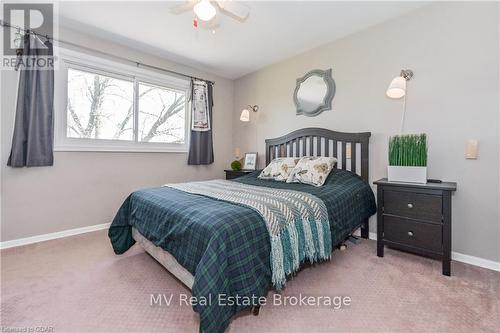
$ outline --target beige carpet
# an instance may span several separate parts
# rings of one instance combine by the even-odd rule
[[[265,305],[257,318],[247,313],[237,316],[231,323],[228,332],[500,332],[500,273],[460,263],[452,263],[452,277],[441,276],[440,262],[388,249],[385,258],[377,258],[374,241],[364,241],[359,245],[350,245],[347,251],[335,251],[332,261],[305,269],[289,282],[284,294],[291,295],[305,294],[309,295],[350,296],[353,304],[340,310],[324,307],[280,307]],[[188,292],[179,282],[136,245],[123,256],[114,256],[105,231],[103,231],[1,251],[1,331],[15,327],[53,327],[53,332],[197,332],[199,323],[198,316],[187,306],[150,306],[150,293],[178,294]]]

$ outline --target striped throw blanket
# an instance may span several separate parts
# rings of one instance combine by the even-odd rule
[[[271,239],[271,259],[272,281],[276,289],[280,289],[286,284],[286,276],[297,271],[301,263],[306,260],[312,262],[329,259],[332,251],[331,235],[327,209],[322,200],[312,194],[296,191],[270,188],[250,185],[224,180],[210,180],[212,181],[194,182],[164,185],[188,193],[200,195],[245,206],[253,209],[261,215],[266,224]]]

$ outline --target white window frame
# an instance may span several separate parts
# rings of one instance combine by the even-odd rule
[[[54,124],[55,128],[54,141],[54,151],[85,151],[118,152],[188,152],[191,125],[190,116],[190,103],[188,102],[190,93],[190,81],[155,71],[141,68],[76,51],[60,48],[59,70],[55,71],[55,87]],[[133,140],[94,139],[88,138],[72,138],[67,136],[67,111],[68,89],[67,85],[69,68],[77,70],[82,70],[132,82],[134,86],[134,94],[133,98],[134,112],[133,120],[134,136]],[[138,115],[137,109],[139,101],[138,87],[139,83],[149,84],[186,93],[185,114],[185,143],[174,143],[140,142],[137,137]]]

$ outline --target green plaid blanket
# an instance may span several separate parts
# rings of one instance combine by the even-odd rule
[[[210,181],[169,184],[165,185],[188,193],[202,195],[215,199],[242,205],[253,209],[258,212],[265,222],[269,233],[271,245],[271,257],[272,281],[275,288],[282,289],[286,282],[286,276],[297,271],[301,263],[307,259],[312,263],[317,261],[329,259],[332,249],[330,228],[326,206],[318,197],[305,192],[269,188],[224,180],[210,180]]]
[[[108,232],[114,251],[118,254],[125,253],[135,242],[130,234],[132,226],[153,243],[171,253],[195,278],[191,293],[196,297],[216,297],[221,294],[236,297],[266,296],[271,285],[272,277],[270,258],[271,244],[266,224],[258,212],[248,207],[189,193],[166,187],[159,187],[134,192],[126,199],[117,213]],[[333,170],[323,187],[317,187],[296,183],[292,184],[258,179],[259,171],[237,179],[236,182],[263,187],[299,191],[309,193],[321,199],[327,208],[333,246],[337,245],[342,241],[367,218],[376,212],[374,196],[370,186],[358,176],[348,171]],[[193,309],[200,314],[200,332],[224,332],[234,314],[249,307],[246,305],[221,306],[215,302],[209,305],[196,304]]]

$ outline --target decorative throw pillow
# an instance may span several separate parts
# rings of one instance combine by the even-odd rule
[[[260,174],[257,178],[264,179],[273,179],[277,181],[285,181],[288,179],[290,174],[299,160],[299,158],[277,158],[270,162],[270,163]]]
[[[337,162],[337,159],[333,157],[314,157],[308,156],[300,159],[288,177],[287,182],[290,183],[296,182],[318,186],[322,186],[325,182],[328,176],[335,166]]]

